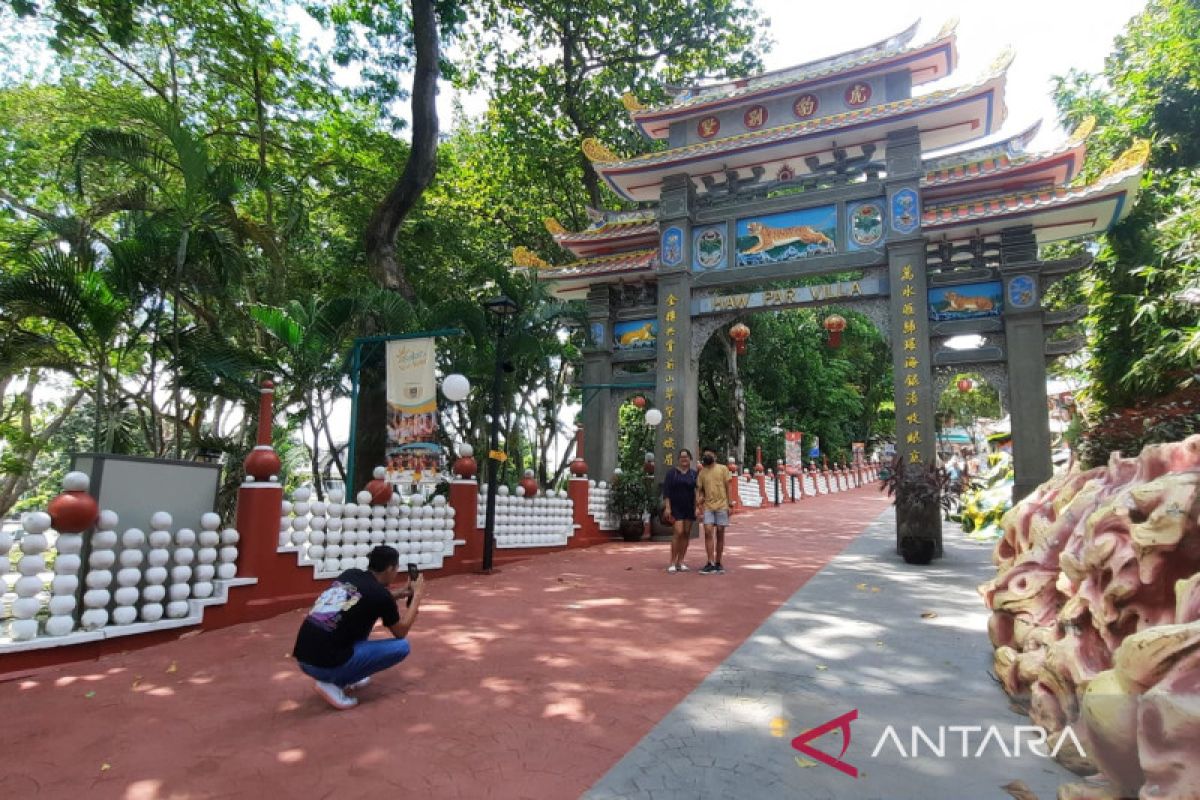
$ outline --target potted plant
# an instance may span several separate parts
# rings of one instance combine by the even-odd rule
[[[651,509],[652,498],[642,475],[627,471],[615,476],[610,486],[608,496],[608,509],[611,514],[618,517],[620,534],[625,541],[637,541],[641,539],[645,529],[644,517]]]
[[[887,477],[883,479],[881,488],[894,498],[897,522],[897,552],[909,564],[927,564],[942,554],[942,535],[941,530],[942,514],[951,510],[954,500],[954,492],[947,470],[936,465],[905,464],[901,456],[897,456],[890,465]]]

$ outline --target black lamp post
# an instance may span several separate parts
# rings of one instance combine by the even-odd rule
[[[501,397],[504,362],[503,347],[509,321],[518,311],[517,304],[509,297],[501,295],[485,302],[483,307],[496,319],[496,354],[493,378],[491,414],[490,447],[487,461],[489,467],[482,568],[483,573],[491,572],[493,565],[495,520],[499,470],[502,462],[493,456],[499,447],[499,419],[501,411]]]

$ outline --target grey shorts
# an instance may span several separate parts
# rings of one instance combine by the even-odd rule
[[[727,526],[729,522],[729,514],[728,510],[713,511],[709,510],[704,510],[703,523],[707,525]]]

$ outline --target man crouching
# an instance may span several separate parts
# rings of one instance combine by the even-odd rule
[[[318,598],[299,629],[293,653],[300,669],[315,680],[314,690],[333,707],[340,710],[354,707],[359,701],[348,694],[368,684],[372,674],[396,665],[410,653],[410,647],[405,638],[416,619],[425,588],[424,576],[420,575],[403,588],[388,590],[399,573],[399,552],[390,546],[375,546],[368,556],[368,570],[347,569]],[[380,618],[393,636],[393,640],[369,640],[369,633]],[[402,615],[395,600],[411,596],[411,600]]]

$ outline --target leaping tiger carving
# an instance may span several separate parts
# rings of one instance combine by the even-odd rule
[[[829,237],[810,226],[793,226],[782,228],[774,228],[765,226],[757,222],[750,222],[747,227],[748,233],[758,239],[757,243],[748,249],[744,250],[743,254],[754,254],[764,252],[778,247],[797,242],[807,245],[815,244],[834,248],[834,243]]]

